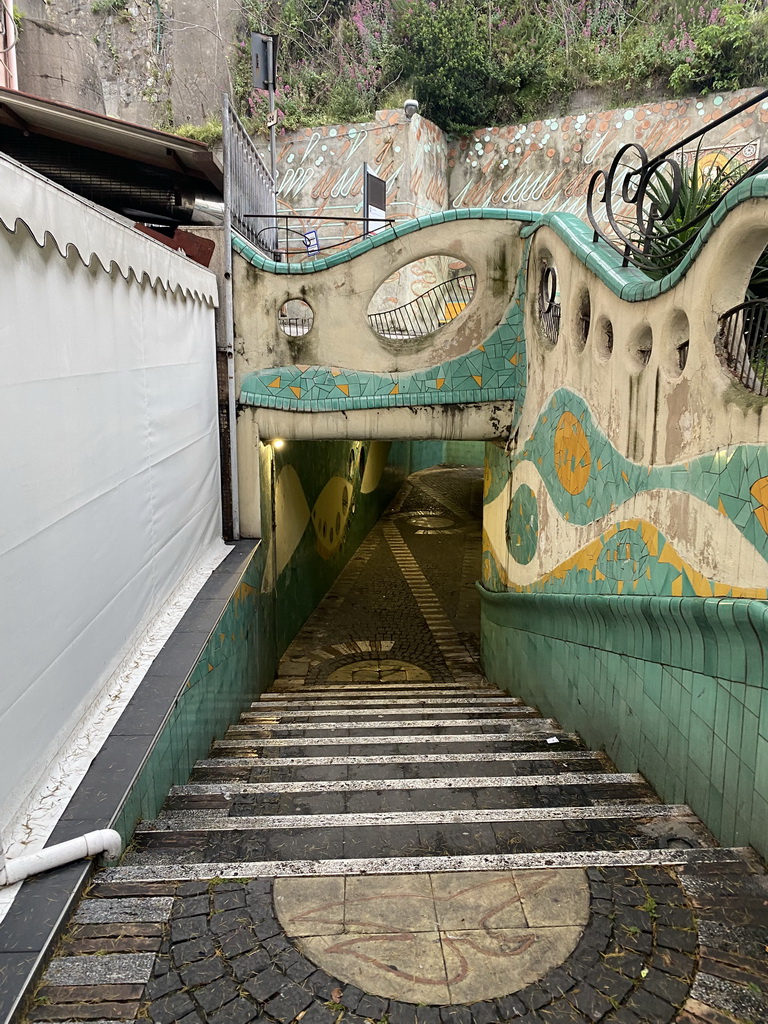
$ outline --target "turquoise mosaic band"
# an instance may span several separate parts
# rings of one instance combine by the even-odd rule
[[[604,517],[641,492],[660,489],[691,494],[729,519],[743,535],[764,557],[768,558],[768,446],[744,444],[719,449],[678,464],[649,466],[632,462],[619,452],[595,422],[585,400],[567,388],[555,391],[541,412],[530,437],[523,442],[518,452],[508,457],[498,450],[491,459],[485,499],[486,505],[500,494],[510,475],[521,462],[528,461],[536,466],[558,511],[574,525],[586,525]]]

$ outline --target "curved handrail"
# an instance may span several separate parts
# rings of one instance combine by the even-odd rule
[[[369,313],[367,317],[369,325],[380,336],[391,339],[418,338],[434,332],[456,317],[474,297],[477,275],[470,273],[439,283],[406,304],[376,313]]]

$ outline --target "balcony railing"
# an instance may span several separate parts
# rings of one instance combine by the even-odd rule
[[[391,339],[419,338],[434,332],[458,316],[471,300],[475,292],[476,274],[466,274],[440,283],[406,304],[379,312],[367,314],[369,325],[380,336]]]
[[[751,392],[763,396],[768,394],[768,300],[760,299],[745,302],[733,307],[720,317],[716,345],[722,361],[729,371]]]

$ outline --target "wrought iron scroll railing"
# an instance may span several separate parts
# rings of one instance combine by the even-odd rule
[[[252,244],[271,256],[277,246],[276,193],[273,179],[242,122],[232,108],[229,98],[225,94],[223,112],[223,142],[225,193],[225,204],[228,208],[231,226]],[[255,213],[260,219],[257,223],[253,219]]]
[[[720,317],[716,345],[721,359],[728,370],[747,388],[754,393],[763,396],[768,395],[768,299],[758,299],[742,303],[730,309]]]
[[[718,140],[707,146],[707,135],[722,140],[722,125],[767,100],[768,93],[766,89],[652,158],[640,144],[630,143],[620,148],[608,170],[597,170],[590,180],[587,198],[587,214],[594,231],[594,242],[601,238],[622,256],[624,266],[631,264],[658,279],[677,266],[692,246],[704,222],[736,184],[768,167],[768,156],[759,157],[755,148],[725,146]],[[708,160],[701,159],[703,150],[707,151]]]
[[[380,336],[392,339],[418,338],[434,332],[459,315],[471,300],[475,292],[476,274],[465,274],[440,283],[406,304],[379,312],[367,314],[369,325]]]

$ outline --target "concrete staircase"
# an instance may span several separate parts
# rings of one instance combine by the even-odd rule
[[[471,690],[457,684],[400,682],[317,686],[278,680],[195,768],[189,785],[173,788],[158,819],[140,825],[124,866],[130,877],[168,877],[167,866],[173,865],[172,878],[274,873],[313,874],[319,869],[345,873],[391,871],[396,859],[400,870],[433,870],[450,865],[467,870],[479,865],[631,863],[645,850],[644,862],[668,862],[673,848],[680,863],[714,850],[710,835],[687,807],[662,805],[640,775],[615,773],[603,755],[584,749],[578,738],[513,697],[485,686]]]

